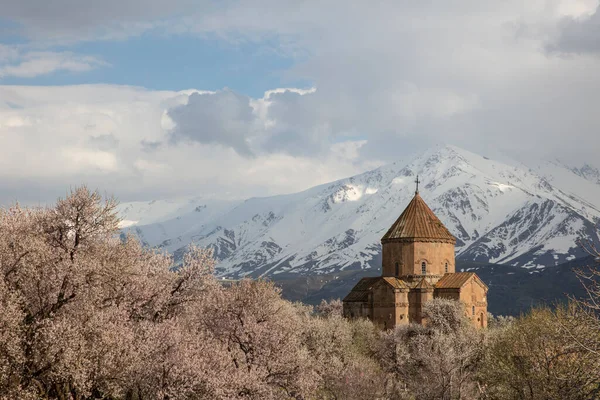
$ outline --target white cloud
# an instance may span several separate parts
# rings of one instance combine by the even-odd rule
[[[253,147],[254,157],[238,154],[233,143],[195,140],[168,142],[172,126],[164,125],[164,114],[185,105],[196,107],[194,96],[209,96],[204,103],[214,109],[210,101],[225,109],[218,111],[228,116],[240,106],[234,104],[231,112],[226,109],[232,104],[219,98],[219,93],[198,95],[196,91],[177,92],[148,90],[134,87],[103,85],[83,85],[62,87],[0,86],[0,182],[4,189],[0,196],[0,203],[17,199],[27,202],[50,201],[71,186],[84,182],[126,200],[156,198],[203,193],[241,197],[291,192],[356,173],[380,163],[370,163],[358,159],[358,150],[365,141],[354,141],[331,144],[325,157],[317,158],[285,152],[268,152],[259,146]],[[219,122],[199,113],[194,121],[200,127],[211,123],[218,134]],[[243,97],[247,105],[260,100]],[[260,117],[254,114],[255,122],[260,126]],[[256,134],[268,137],[267,130]]]
[[[556,37],[547,46],[549,51],[558,53],[567,54],[571,53],[580,54],[600,54],[600,46],[599,42],[600,32],[600,13],[597,8],[593,8],[591,12],[585,12],[590,9],[583,8],[581,12],[575,15],[569,14],[562,19]]]
[[[16,46],[11,46],[0,43],[0,63],[3,62],[11,61],[17,59],[19,55],[19,52]]]
[[[250,3],[234,2],[223,11],[189,16],[186,20],[188,30],[203,34],[215,34],[231,40],[251,40],[259,44],[266,38],[277,38],[281,45],[279,50],[303,55],[285,74],[291,78],[311,81],[318,90],[313,95],[301,97],[274,93],[281,101],[268,110],[281,123],[267,144],[275,151],[301,147],[314,154],[321,148],[324,138],[369,138],[361,153],[362,157],[391,160],[407,152],[439,142],[449,142],[477,151],[502,150],[521,156],[562,156],[592,159],[600,143],[597,127],[600,122],[595,106],[600,100],[600,60],[586,54],[598,53],[598,0],[486,1],[407,2],[383,1],[379,3],[335,1],[326,2],[264,0]],[[558,56],[547,51],[558,38],[559,50],[575,53],[569,57]]]
[[[72,168],[86,171],[87,172],[98,172],[102,173],[107,172],[113,172],[118,170],[118,165],[116,155],[110,152],[85,149],[74,147],[66,147],[61,150],[60,160],[61,158],[67,166],[68,165]]]
[[[253,134],[255,119],[249,98],[229,90],[225,90],[210,94],[204,94],[194,93],[189,96],[187,103],[171,108],[168,112],[168,116],[174,125],[170,136],[170,142],[176,143],[187,141],[209,144],[214,143],[230,147],[242,155],[249,156],[253,154],[248,141]]]
[[[47,51],[36,51],[28,50],[23,46],[9,46],[0,44],[0,79],[8,77],[29,78],[45,75],[60,71],[75,72],[85,72],[100,67],[105,67],[110,65],[97,57],[76,54],[66,51],[59,52]]]
[[[167,34],[195,34],[223,41],[230,46],[251,41],[258,47],[266,47],[295,61],[282,75],[285,80],[309,82],[307,89],[274,89],[257,99],[234,91],[202,92],[156,92],[135,88],[104,86],[49,88],[0,88],[0,176],[61,183],[91,179],[125,196],[169,196],[198,190],[253,195],[290,191],[346,175],[443,141],[481,152],[503,150],[517,156],[571,156],[577,159],[592,159],[600,146],[598,103],[600,94],[597,0],[486,1],[451,0],[442,2],[373,2],[264,0],[250,2],[232,1],[223,6],[177,0],[169,4],[156,0],[143,7],[140,0],[107,1],[100,5],[81,1],[69,8],[66,0],[26,8],[23,2],[0,0],[4,15],[20,23],[27,36],[42,43],[45,37],[60,41],[97,40],[137,34],[148,29]],[[89,177],[90,167],[58,158],[63,146],[113,154],[112,162],[96,160],[93,177]],[[22,55],[7,46],[0,46],[2,65],[20,66]],[[86,61],[81,59],[70,66],[71,70],[86,68]],[[21,74],[45,69],[21,66]]]
[[[65,44],[89,40],[103,39],[104,40],[121,39],[140,34],[164,25],[178,15],[187,15],[191,12],[207,12],[217,7],[211,0],[116,0],[90,1],[56,0],[51,1],[39,0],[0,0],[0,7],[3,19],[15,22],[18,26],[13,30],[38,42],[43,42],[49,44]]]

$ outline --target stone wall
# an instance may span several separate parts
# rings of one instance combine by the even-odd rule
[[[434,294],[433,289],[414,289],[409,292],[408,296],[409,300],[409,318],[411,323],[423,324],[423,314],[422,310],[424,303],[434,298]]]
[[[350,319],[361,318],[367,318],[372,319],[371,310],[371,305],[367,302],[343,302],[343,316]]]
[[[487,302],[485,288],[476,278],[471,278],[462,288],[436,289],[435,292],[435,298],[444,298],[459,301],[465,304],[465,313],[474,325],[479,328],[483,327],[487,327]]]
[[[455,260],[454,245],[450,243],[428,242],[415,242],[414,247],[414,254],[412,268],[413,269],[407,268],[407,274],[421,274],[421,263],[426,261],[427,269],[427,275],[437,275],[442,276],[446,273],[445,269],[445,265],[448,264],[448,273],[455,273]]]
[[[381,281],[382,283],[374,285],[372,290],[373,308],[373,315],[372,319],[373,323],[385,329],[389,329],[395,327],[396,317],[396,310],[394,289]]]
[[[434,283],[446,273],[446,263],[448,266],[448,273],[455,273],[455,260],[454,245],[450,243],[430,242],[385,242],[382,246],[382,276],[389,276],[403,277],[410,276],[422,276],[421,263],[426,261],[426,275],[431,277],[430,283]],[[398,264],[399,275],[396,274],[396,264]]]
[[[387,242],[382,244],[382,276],[402,276],[406,270],[406,266],[414,264],[414,242]],[[399,274],[396,274],[396,262],[398,265],[398,270]]]
[[[476,278],[471,279],[461,288],[460,299],[465,305],[467,309],[467,314],[469,318],[475,326],[484,328],[487,327],[487,300],[484,287],[478,282]]]
[[[395,293],[395,309],[396,307],[395,324],[398,325],[407,324],[410,322],[409,311],[409,306],[408,291],[404,291],[396,290]]]

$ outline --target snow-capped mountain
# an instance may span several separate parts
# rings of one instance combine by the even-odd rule
[[[552,266],[583,255],[575,240],[582,237],[598,239],[597,224],[600,220],[600,184],[591,179],[592,173],[573,169],[558,163],[546,163],[530,168],[517,163],[508,164],[486,158],[452,146],[433,149],[405,161],[399,161],[359,175],[315,187],[299,193],[238,201],[222,201],[198,198],[171,202],[131,203],[120,206],[125,230],[132,231],[150,246],[159,246],[179,256],[190,243],[213,248],[219,261],[217,271],[221,275],[235,277],[279,274],[284,272],[305,273],[329,273],[346,269],[379,268],[380,239],[406,206],[414,194],[416,174],[422,183],[419,193],[457,238],[457,257],[466,260],[508,264],[530,268]]]
[[[570,170],[574,173],[584,178],[585,179],[597,184],[600,184],[600,170],[597,168],[586,163],[585,163],[580,167],[571,167]]]

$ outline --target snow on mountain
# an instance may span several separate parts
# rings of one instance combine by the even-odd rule
[[[153,247],[158,246],[166,246],[172,242],[174,237],[176,244],[179,237],[188,232],[194,232],[201,229],[212,220],[225,214],[241,201],[233,201],[221,200],[209,197],[196,197],[172,200],[157,200],[146,202],[133,202],[119,204],[118,213],[122,219],[120,225],[123,230],[134,233],[144,243]]]
[[[135,226],[123,227],[125,231],[132,231],[150,246],[157,246],[172,252],[178,257],[190,243],[213,248],[218,261],[217,271],[219,275],[236,277],[279,274],[284,272],[305,273],[328,273],[346,269],[379,268],[380,239],[406,206],[414,194],[414,181],[417,174],[423,184],[419,190],[423,198],[457,238],[457,256],[462,259],[507,264],[532,268],[551,266],[582,255],[575,241],[581,237],[598,238],[595,226],[600,220],[600,186],[560,163],[548,163],[532,169],[516,164],[511,165],[483,157],[452,146],[432,149],[407,161],[399,161],[359,175],[315,187],[299,193],[261,198],[254,198],[241,202],[194,199],[182,201],[153,203],[131,203],[122,205],[122,216],[129,221],[136,221]]]
[[[572,172],[587,180],[600,185],[600,170],[597,168],[586,163],[584,163],[582,167],[576,168],[578,167],[572,167],[570,168]]]

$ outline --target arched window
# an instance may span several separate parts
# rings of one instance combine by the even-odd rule
[[[396,276],[399,276],[400,274],[399,265],[397,261],[395,264],[395,272]]]
[[[475,316],[475,306],[472,306],[472,315]]]
[[[445,273],[448,273],[448,264],[446,261],[445,266]]]
[[[421,273],[422,275],[426,275],[427,269],[427,265],[425,261],[424,260],[421,264]]]

